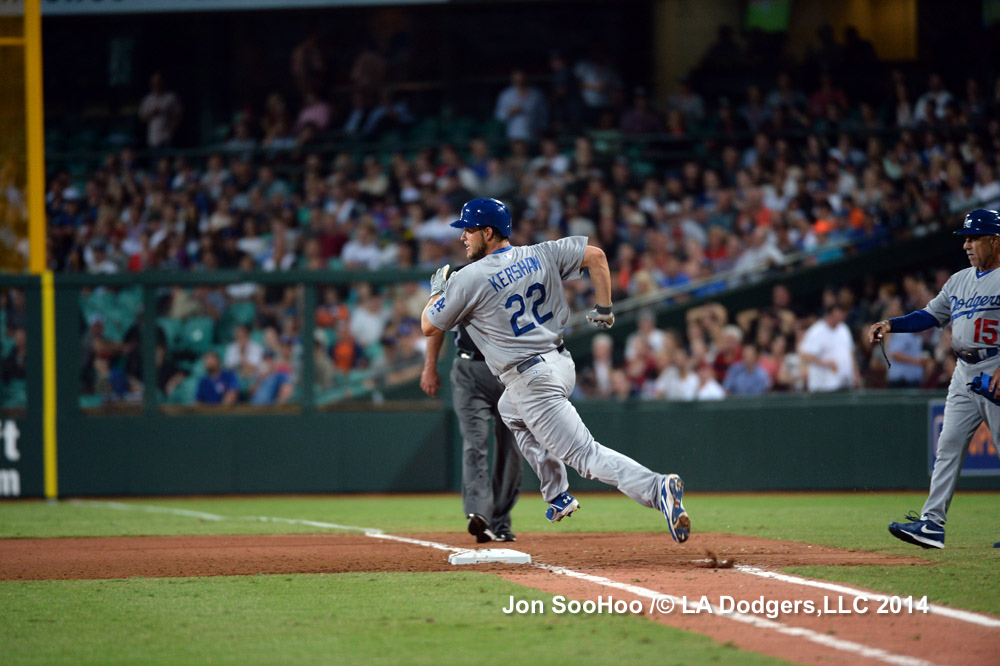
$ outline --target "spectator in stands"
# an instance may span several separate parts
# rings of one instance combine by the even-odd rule
[[[547,109],[544,95],[536,88],[528,86],[524,70],[517,69],[512,71],[510,85],[501,92],[497,99],[494,115],[498,121],[506,124],[506,135],[509,140],[534,141],[547,126]]]
[[[642,134],[661,133],[665,129],[662,117],[651,107],[646,90],[640,87],[633,91],[633,105],[624,111],[621,118],[621,130],[627,134]]]
[[[612,376],[614,371],[613,356],[613,339],[607,333],[598,333],[591,339],[592,362],[584,371],[581,376],[580,387],[586,397],[600,399],[610,398],[613,394]]]
[[[373,222],[369,218],[362,221],[356,229],[354,238],[345,244],[341,255],[341,259],[345,268],[355,270],[359,269],[376,270],[382,265],[383,255],[377,241],[377,233]]]
[[[550,129],[557,134],[577,134],[582,122],[583,109],[576,77],[570,69],[566,58],[560,51],[554,50],[549,54],[549,61],[551,76],[551,84],[548,102],[550,111]]]
[[[663,331],[656,327],[656,315],[651,309],[644,309],[639,313],[637,321],[638,325],[636,331],[627,337],[625,349],[625,358],[629,361],[634,359],[640,355],[640,344],[652,354],[658,354],[667,346],[667,334]]]
[[[825,72],[820,75],[820,84],[818,89],[812,93],[809,99],[809,111],[815,117],[821,117],[826,115],[828,108],[832,105],[842,111],[847,109],[848,101],[845,92],[835,84],[833,77],[830,73]]]
[[[891,363],[887,371],[888,384],[890,388],[914,388],[920,386],[924,380],[925,360],[921,336],[913,333],[891,333],[886,335],[884,341],[886,354]],[[904,314],[900,299],[895,298],[890,303],[885,312],[886,318],[902,316]]]
[[[762,130],[770,123],[772,115],[772,108],[765,103],[763,95],[759,87],[752,84],[747,87],[745,104],[741,107],[739,113],[747,127],[754,132]]]
[[[342,320],[337,325],[337,335],[332,354],[334,364],[339,371],[346,373],[353,369],[365,367],[366,363],[364,350],[355,340],[348,320]]]
[[[781,108],[792,114],[802,114],[807,108],[808,100],[803,92],[794,87],[790,73],[786,71],[782,71],[777,74],[775,82],[775,88],[766,96],[766,103],[774,110]]]
[[[810,392],[825,392],[842,390],[857,387],[861,381],[854,355],[855,345],[850,331],[844,322],[846,314],[844,310],[839,304],[834,303],[827,307],[823,317],[816,321],[806,332],[799,346],[799,355],[806,370],[806,389]]]
[[[717,380],[723,380],[731,366],[741,360],[743,333],[737,325],[725,325],[713,338],[714,356],[712,366]]]
[[[291,399],[294,393],[295,381],[293,365],[293,346],[290,340],[282,339],[277,351],[269,349],[265,352],[258,379],[251,392],[249,403],[258,406],[267,405],[280,405],[287,404]]]
[[[745,344],[742,349],[742,355],[740,361],[731,365],[728,369],[723,383],[723,387],[729,395],[762,395],[770,389],[772,384],[770,376],[758,362],[758,350],[754,344]]]
[[[955,99],[952,94],[945,89],[943,80],[940,74],[936,72],[931,72],[928,78],[928,91],[919,97],[914,105],[912,117],[915,123],[934,123],[945,118],[947,106]]]
[[[233,370],[239,376],[243,378],[251,378],[256,377],[264,358],[264,348],[257,342],[251,339],[249,329],[243,324],[236,326],[233,330],[233,341],[226,346],[223,364],[226,369]]]
[[[216,352],[210,351],[203,354],[203,365],[206,373],[199,381],[195,397],[197,404],[209,406],[231,406],[237,403],[239,396],[239,382],[235,373],[222,367],[220,358]]]
[[[27,343],[26,332],[23,328],[14,330],[12,335],[13,345],[2,361],[0,368],[0,378],[5,385],[15,380],[26,381],[27,377],[26,363],[27,359]],[[0,331],[1,336],[4,331]]]
[[[332,117],[332,107],[315,92],[311,90],[305,93],[303,106],[297,118],[294,129],[298,137],[299,145],[306,145],[318,136],[324,134],[329,130]]]
[[[323,53],[319,31],[311,30],[299,44],[292,50],[290,70],[293,80],[300,93],[304,93],[308,91],[322,89],[325,84],[325,78],[327,70],[326,59]]]
[[[1000,182],[995,175],[995,169],[984,161],[976,164],[976,181],[973,187],[973,195],[978,200],[981,207],[993,210],[994,209],[1000,208]]]
[[[695,400],[720,400],[725,398],[725,390],[717,380],[713,369],[711,365],[707,363],[700,363],[697,370],[698,385],[695,395]]]
[[[351,314],[350,329],[353,337],[361,347],[366,349],[381,339],[389,320],[390,315],[386,312],[382,295],[373,291],[369,285],[363,284],[359,290],[358,299],[358,305]]]
[[[329,389],[333,387],[337,376],[337,369],[327,348],[327,338],[325,333],[321,330],[316,329],[314,333],[313,358],[314,364],[314,377],[316,385],[322,389]]]
[[[599,39],[594,39],[589,42],[591,45],[589,55],[576,63],[573,68],[573,72],[579,84],[585,112],[585,119],[592,125],[601,125],[601,116],[614,108],[616,97],[623,87],[620,76],[613,66],[604,47]]]
[[[169,398],[177,388],[187,379],[188,375],[176,362],[175,355],[168,350],[164,340],[158,340],[155,355],[155,360],[157,371],[157,386],[165,398]]]
[[[698,127],[703,121],[705,117],[705,109],[702,97],[693,89],[687,75],[678,78],[678,91],[668,97],[668,107],[672,110],[679,111],[683,118],[685,125],[689,127]]]
[[[152,149],[162,149],[172,147],[182,116],[183,108],[179,98],[175,93],[166,89],[165,80],[161,72],[155,72],[150,78],[150,92],[141,100],[138,112],[140,120],[147,126],[147,146]]]

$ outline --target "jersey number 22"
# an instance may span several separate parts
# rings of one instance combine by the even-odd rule
[[[535,328],[536,324],[533,321],[522,327],[518,325],[518,320],[526,311],[525,297],[530,300],[535,295],[531,308],[531,312],[539,326],[553,317],[552,311],[541,315],[538,311],[539,306],[543,304],[546,298],[545,287],[540,283],[534,283],[528,287],[523,298],[520,294],[513,294],[507,300],[505,306],[509,311],[513,306],[517,307],[510,319],[513,334],[517,337]]]

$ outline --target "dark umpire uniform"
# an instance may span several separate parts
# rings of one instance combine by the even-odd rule
[[[518,451],[514,436],[501,419],[497,405],[504,388],[488,367],[482,354],[460,324],[455,339],[457,355],[450,374],[453,403],[463,440],[462,451],[462,484],[463,510],[468,520],[468,530],[481,543],[492,541],[516,541],[511,529],[511,512],[519,496],[522,478],[522,458]],[[421,386],[429,395],[434,395],[437,383],[436,364],[440,346],[429,347]],[[491,417],[496,442],[492,476],[489,469],[488,453]],[[433,391],[425,384],[427,373],[432,373]]]

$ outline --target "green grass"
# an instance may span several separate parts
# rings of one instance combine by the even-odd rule
[[[0,583],[0,607],[5,611],[0,633],[4,664],[367,664],[437,664],[481,662],[594,664],[654,662],[658,664],[773,664],[785,662],[741,651],[705,638],[629,615],[503,614],[510,598],[541,601],[551,610],[552,596],[483,573],[457,572],[428,574],[361,574],[22,582]]]
[[[929,597],[931,601],[1000,615],[1000,550],[990,546],[1000,539],[1000,493],[958,492],[953,503],[947,528],[947,548],[942,551],[922,550],[893,539],[886,530],[889,521],[901,519],[908,509],[920,510],[924,493],[688,494],[684,502],[692,516],[695,540],[698,532],[721,532],[787,540],[922,558],[939,567],[815,567],[788,569],[794,573],[853,584],[889,593]],[[284,533],[326,531],[315,527],[247,520],[255,516],[282,517],[378,528],[391,532],[465,532],[457,495],[410,496],[266,497],[234,498],[160,498],[123,501],[131,505],[152,505],[223,515],[234,519],[219,521],[144,512],[111,510],[100,505],[34,502],[0,502],[0,537]],[[544,505],[536,494],[526,494],[515,508],[514,531],[554,533],[615,531],[658,532],[665,528],[658,512],[640,507],[617,493],[581,494],[582,511],[569,520],[551,526],[543,517]]]

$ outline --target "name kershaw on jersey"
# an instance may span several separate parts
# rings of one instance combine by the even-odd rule
[[[495,293],[532,273],[540,271],[542,268],[540,261],[533,256],[526,256],[525,258],[516,262],[491,276],[487,278]]]

